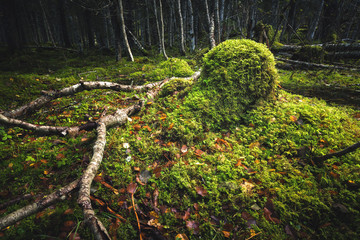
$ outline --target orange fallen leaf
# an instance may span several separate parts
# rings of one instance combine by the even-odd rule
[[[135,131],[139,131],[141,129],[141,125],[137,124],[133,125],[133,127]]]
[[[168,130],[170,130],[174,127],[174,123],[171,123],[169,127],[168,126]]]
[[[298,120],[297,117],[292,115],[291,117],[290,115],[290,119],[292,122],[296,122]]]
[[[147,125],[142,128],[149,130],[147,131],[151,132],[153,130],[148,126]]]
[[[230,232],[226,231],[222,231],[222,233],[223,233],[225,238],[229,238],[230,236]]]
[[[184,234],[177,234],[175,238],[175,240],[188,240],[188,237]]]

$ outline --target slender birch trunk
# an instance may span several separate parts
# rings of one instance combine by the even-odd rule
[[[214,18],[213,13],[210,17],[209,5],[208,7],[208,2],[209,1],[205,0],[205,5],[207,18],[209,29],[209,35],[210,47],[211,49],[215,47],[216,45],[214,32],[215,26],[214,22]]]
[[[181,4],[180,0],[177,0],[178,10],[179,17],[180,29],[180,51],[181,55],[185,55],[185,42],[184,31],[183,20],[181,8]]]
[[[191,0],[188,0],[188,5],[190,13],[190,28],[189,33],[191,41],[190,49],[192,52],[194,51],[196,46],[194,30],[194,16],[192,4]]]
[[[128,40],[126,30],[124,18],[123,13],[123,7],[122,0],[119,0],[118,2],[120,10],[121,27],[122,29],[124,39],[127,50],[131,61],[134,62],[134,60],[130,46]]]

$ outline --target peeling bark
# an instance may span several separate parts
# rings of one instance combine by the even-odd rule
[[[0,229],[2,229],[6,227],[14,224],[18,221],[26,217],[41,211],[46,208],[52,205],[58,201],[60,200],[64,200],[66,197],[66,195],[73,191],[77,188],[80,181],[79,179],[58,190],[37,202],[34,203],[26,206],[9,214],[4,217],[0,218]]]

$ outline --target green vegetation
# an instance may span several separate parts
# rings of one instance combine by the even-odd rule
[[[209,121],[206,122],[207,126],[213,129],[220,129],[225,126],[231,126],[240,122],[245,114],[252,106],[265,100],[270,100],[274,93],[275,87],[277,80],[277,73],[275,66],[274,58],[271,52],[263,45],[250,40],[229,40],[222,43],[207,53],[204,57],[204,61],[202,75],[198,82],[190,92],[184,103],[200,118],[205,118]]]
[[[240,47],[236,40],[223,44],[205,55],[202,78],[197,82],[178,78],[166,84],[158,98],[124,126],[110,129],[107,134],[107,144],[98,178],[103,180],[93,182],[93,204],[97,215],[109,231],[110,235],[119,239],[137,239],[139,235],[136,218],[132,209],[131,197],[126,190],[130,183],[137,182],[138,186],[134,196],[142,224],[144,233],[148,236],[155,231],[173,240],[180,233],[191,239],[288,239],[294,237],[301,239],[358,239],[360,235],[360,151],[329,159],[322,163],[314,162],[314,157],[340,150],[360,140],[360,116],[359,105],[351,106],[328,105],[324,100],[296,95],[274,87],[277,80],[272,56],[262,45],[243,40]],[[30,131],[0,126],[0,204],[24,194],[47,194],[79,177],[91,157],[96,132],[82,132],[76,137],[36,136]],[[93,62],[76,67],[54,67],[52,72],[38,72],[2,71],[0,80],[1,109],[12,109],[38,96],[43,89],[57,89],[76,83],[81,79],[115,81],[124,83],[154,81],[157,70],[168,77],[178,74],[190,75],[196,69],[190,70],[183,60],[173,59],[166,61],[137,58],[135,64],[124,60],[118,63],[109,61]],[[82,92],[73,97],[59,98],[24,120],[37,124],[75,126],[98,118],[106,105],[109,113],[136,102],[129,93],[96,90]],[[71,198],[24,220],[0,232],[3,239],[37,239],[64,238],[76,233],[83,239],[91,239],[90,233],[82,221],[83,217],[74,194]],[[315,72],[296,72],[280,71],[280,85],[286,90],[331,85],[356,89],[358,76],[352,73],[319,71]],[[1,217],[33,201],[23,200],[16,204],[0,210]],[[127,223],[118,223],[116,213],[127,219]],[[134,76],[135,72],[142,72],[141,79]],[[246,58],[240,58],[238,54],[244,51]],[[75,62],[74,58],[68,58],[67,62]]]
[[[295,53],[294,54],[292,58],[298,60],[308,62],[322,63],[324,60],[325,55],[327,54],[323,49],[321,46],[316,46],[306,45],[302,47]]]

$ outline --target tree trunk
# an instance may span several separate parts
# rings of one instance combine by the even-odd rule
[[[206,0],[205,1],[206,14],[209,28],[209,35],[210,47],[211,49],[215,47],[216,46],[214,30],[215,28],[214,18],[213,14],[210,15],[209,7],[208,5],[208,1]]]
[[[118,2],[120,10],[121,27],[124,39],[125,44],[129,55],[130,60],[133,62],[134,62],[134,60],[130,46],[128,40],[126,30],[124,18],[123,13],[123,7],[122,0],[118,0]]]
[[[180,51],[181,55],[185,55],[185,43],[184,30],[183,21],[181,5],[181,1],[179,0],[177,0],[178,12],[179,16],[180,30]]]
[[[219,0],[215,0],[215,18],[217,31],[216,32],[216,40],[219,44],[221,41],[221,30],[220,21],[219,4]]]
[[[71,43],[69,38],[67,26],[65,14],[67,13],[68,14],[66,10],[67,10],[67,0],[58,0],[59,6],[60,21],[61,27],[62,36],[64,44],[65,47],[69,48],[71,47]]]
[[[168,57],[165,50],[165,46],[164,33],[164,24],[163,15],[162,4],[162,0],[159,0],[160,15],[161,27],[161,39],[162,49],[163,57],[164,55],[165,59],[168,59]]]
[[[157,12],[157,5],[156,0],[153,1],[154,5],[154,11],[156,22],[157,29],[159,42],[159,47],[160,53],[162,53],[166,60],[168,57],[165,50],[164,43],[164,36],[163,31],[164,33],[164,28],[163,19],[162,22],[161,30],[160,27],[159,18]],[[159,0],[160,2],[160,13],[162,19],[162,5],[161,0]]]
[[[150,18],[149,7],[150,5],[149,0],[146,0],[146,26],[147,32],[146,30],[147,36],[148,47],[149,46],[153,45],[152,44],[151,37],[152,37],[150,25]]]
[[[192,4],[191,0],[188,0],[188,5],[190,13],[190,29],[189,33],[191,41],[190,50],[193,52],[194,51],[196,46],[194,30],[194,16]]]
[[[320,19],[324,4],[324,0],[322,0],[319,7],[314,20],[313,21],[310,27],[309,31],[307,35],[308,40],[312,42],[314,38],[315,32],[318,26]]]

